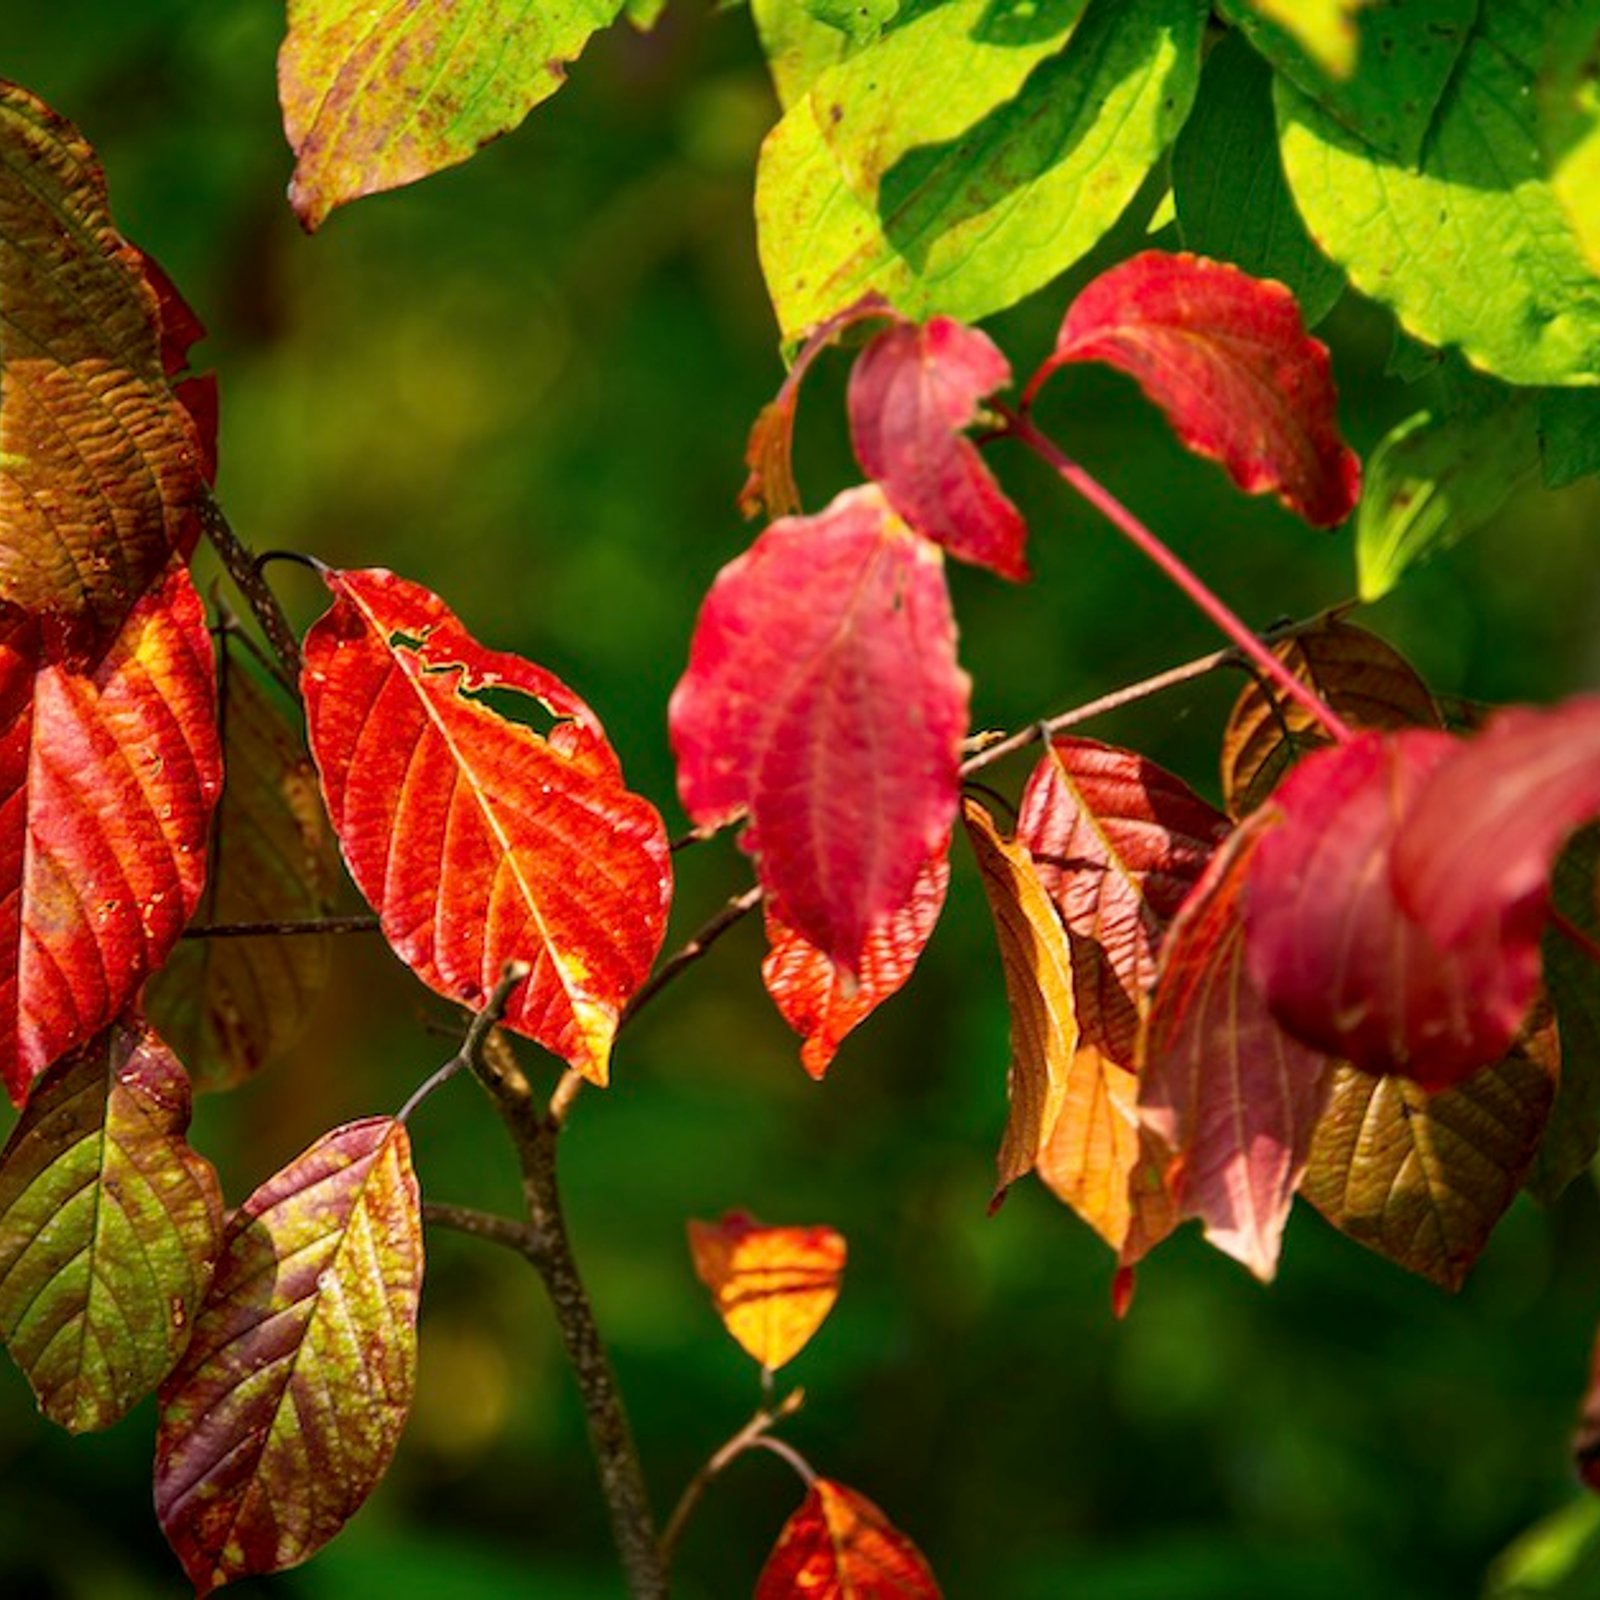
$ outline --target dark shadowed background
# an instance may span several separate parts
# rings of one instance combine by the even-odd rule
[[[1509,1539],[1578,1496],[1567,1448],[1600,1302],[1600,1207],[1584,1179],[1549,1213],[1519,1200],[1462,1294],[1451,1298],[1359,1249],[1301,1206],[1270,1291],[1186,1232],[1151,1260],[1126,1323],[1109,1316],[1109,1253],[1034,1183],[985,1216],[1004,1105],[1007,1025],[1000,965],[969,857],[959,845],[951,902],[915,980],[846,1044],[827,1083],[811,1084],[759,981],[759,928],[740,929],[623,1039],[609,1092],[583,1095],[563,1150],[571,1222],[661,1507],[755,1401],[754,1370],[717,1326],[686,1257],[684,1220],[742,1206],[771,1221],[831,1222],[851,1241],[845,1292],[824,1331],[788,1373],[811,1397],[789,1434],[820,1469],[865,1491],[921,1543],[953,1600],[1461,1599]],[[734,509],[746,426],[782,377],[750,220],[753,158],[775,109],[746,15],[679,0],[653,38],[618,29],[596,41],[561,94],[466,167],[342,212],[307,240],[282,199],[290,167],[274,104],[281,0],[3,0],[0,67],[78,123],[104,159],[119,225],[165,264],[213,331],[197,355],[221,374],[223,504],[253,546],[302,548],[335,565],[388,565],[440,591],[484,643],[529,654],[569,681],[603,716],[631,778],[680,827],[663,714],[706,585],[752,535]],[[573,1392],[532,1274],[490,1246],[431,1234],[417,1404],[392,1473],[343,1537],[303,1570],[237,1592],[309,1600],[592,1600],[620,1593]],[[1207,625],[1027,459],[1000,463],[1032,521],[1035,583],[1019,590],[969,568],[951,568],[978,726],[1012,727],[1213,647]],[[1412,578],[1366,619],[1410,655],[1440,693],[1544,699],[1597,680],[1599,494],[1591,484],[1559,498],[1524,489],[1480,536]],[[1354,589],[1349,535],[1312,532],[1184,454],[1125,379],[1078,370],[1056,379],[1046,420],[1255,623],[1317,610]],[[22,1378],[0,1362],[0,1596],[136,1600],[185,1592],[150,1511],[151,1403],[105,1437],[71,1440],[37,1418]],[[231,1202],[336,1120],[393,1107],[450,1048],[421,1024],[449,1017],[372,938],[347,939],[311,1037],[247,1088],[199,1107],[196,1140],[218,1161]],[[745,1595],[799,1488],[780,1461],[757,1453],[712,1491],[682,1550],[679,1592],[690,1600]],[[492,1113],[464,1080],[420,1111],[412,1129],[428,1196],[490,1206],[515,1203],[513,1159]],[[1420,400],[1382,372],[1391,336],[1385,316],[1349,295],[1329,322],[1348,434],[1363,452]],[[1216,793],[1216,745],[1234,681],[1211,681],[1096,725]],[[800,433],[801,484],[813,506],[850,479],[837,360],[805,394]],[[674,944],[749,875],[726,839],[683,855]],[[989,326],[1024,371],[1043,352],[1072,285],[1064,281]],[[321,605],[313,578],[283,566],[280,586],[299,624]],[[1077,280],[1138,240],[1152,195]]]

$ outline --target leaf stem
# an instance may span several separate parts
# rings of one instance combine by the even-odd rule
[[[214,497],[207,492],[200,504],[201,527],[260,626],[275,656],[288,687],[297,694],[301,668],[301,657],[298,639],[274,592],[266,581],[251,552],[234,530]]]
[[[489,1035],[503,1015],[511,992],[531,971],[527,963],[507,960],[497,983],[481,1009],[474,1015],[459,1049],[414,1090],[396,1114],[397,1121],[406,1122],[414,1110],[431,1094],[463,1070],[472,1067],[482,1058]]]
[[[660,1542],[662,1561],[669,1570],[682,1535],[706,1489],[737,1458],[758,1445],[772,1427],[800,1409],[804,1399],[804,1391],[798,1388],[790,1392],[777,1406],[763,1406],[702,1465],[686,1486],[665,1526]]]
[[[1298,702],[1338,742],[1346,742],[1353,736],[1349,726],[1264,646],[1257,637],[1172,550],[1081,465],[1070,458],[1024,414],[998,407],[1007,422],[1006,433],[1034,452],[1165,574],[1227,636],[1239,652],[1250,659],[1290,697]]]
[[[1560,934],[1592,963],[1600,967],[1600,942],[1556,907],[1552,906],[1550,912],[1551,923]]]
[[[782,1440],[764,1433],[751,1441],[753,1447],[766,1449],[779,1456],[795,1471],[809,1489],[818,1475],[806,1459],[799,1452]]]

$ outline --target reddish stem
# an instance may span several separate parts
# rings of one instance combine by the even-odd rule
[[[1552,924],[1563,937],[1594,964],[1600,967],[1600,944],[1585,930],[1556,908],[1552,907],[1550,915]]]
[[[1069,457],[1025,415],[999,408],[1006,421],[1006,433],[1034,452],[1176,584],[1181,591],[1231,640],[1235,647],[1314,718],[1336,742],[1346,742],[1353,736],[1350,728],[1314,691],[1294,675],[1186,564],[1088,471]]]

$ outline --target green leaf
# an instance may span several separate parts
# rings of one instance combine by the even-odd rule
[[[821,74],[853,53],[852,37],[815,17],[806,7],[791,0],[750,0],[750,10],[781,107],[788,108],[807,92]]]
[[[1406,420],[1387,435],[1369,460],[1364,490],[1357,514],[1356,547],[1359,596],[1370,603],[1389,591],[1409,568],[1439,554],[1488,521],[1537,459],[1535,408],[1531,395],[1508,392],[1498,405],[1440,416],[1424,411]]]
[[[1336,78],[1348,78],[1357,65],[1358,32],[1352,17],[1360,8],[1364,0],[1221,0],[1219,12],[1230,21],[1269,41],[1279,40],[1286,46],[1292,43],[1324,72]]]
[[[1600,0],[1568,0],[1552,9],[1558,14],[1544,56],[1538,87],[1538,128],[1540,144],[1550,172],[1550,183],[1592,268],[1600,272]]]
[[[289,198],[304,227],[314,231],[335,207],[365,195],[401,186],[468,159],[482,145],[510,130],[565,82],[566,66],[580,54],[592,35],[617,19],[625,0],[481,0],[466,6],[450,0],[393,0],[379,8],[364,0],[288,0],[288,30],[278,61],[279,92],[287,139],[297,158]]]
[[[668,0],[625,0],[625,10],[629,21],[633,27],[642,32],[647,32],[653,28],[665,11]]]
[[[1283,282],[1296,294],[1307,327],[1317,324],[1331,309],[1343,289],[1344,275],[1317,250],[1294,207],[1277,154],[1269,69],[1238,35],[1223,39],[1207,60],[1196,105],[1175,142],[1171,163],[1173,192],[1184,246],[1198,253],[1233,262],[1254,275]]]
[[[1538,429],[1543,481],[1548,489],[1559,489],[1600,470],[1600,390],[1553,389],[1541,394],[1539,402]]]
[[[1483,1600],[1592,1600],[1600,1590],[1600,1501],[1587,1494],[1561,1508],[1522,1533],[1495,1561],[1488,1575]]]
[[[182,1351],[222,1241],[222,1202],[214,1171],[184,1140],[190,1117],[190,1089],[181,1064],[152,1032],[118,1024],[38,1079],[0,1160],[0,1333],[47,1416],[74,1432],[108,1427],[163,1379]]]
[[[900,9],[900,0],[798,0],[799,7],[823,24],[845,34],[856,44],[873,41],[896,16]],[[793,7],[797,0],[786,0]]]
[[[942,313],[972,321],[1002,309],[1054,278],[1091,248],[1115,222],[1183,121],[1198,84],[1203,0],[1093,0],[1078,21],[1082,0],[1041,0],[1030,18],[1019,4],[998,17],[984,0],[954,0],[895,27],[872,46],[822,74],[768,136],[758,168],[756,206],[762,264],[785,341],[792,339],[871,288],[911,316]]]
[[[1479,0],[1376,0],[1337,7],[1354,17],[1354,73],[1333,70],[1308,45],[1303,30],[1289,21],[1290,8],[1307,21],[1336,7],[1286,0],[1269,5],[1259,0],[1222,0],[1222,14],[1235,22],[1275,68],[1338,123],[1383,154],[1407,166],[1414,165],[1479,9]]]
[[[321,803],[314,766],[263,676],[232,638],[225,634],[219,654],[220,699],[226,773],[223,795],[213,823],[209,876],[196,920],[206,924],[306,921],[327,915],[338,876],[337,850]],[[153,1022],[186,1063],[199,1089],[230,1089],[287,1049],[299,1038],[331,972],[332,938],[326,935],[183,940],[149,985],[145,1004]]]
[[[1546,1025],[1502,1061],[1448,1090],[1432,1094],[1397,1076],[1377,1077],[1346,1065],[1337,1068],[1301,1183],[1301,1193],[1341,1231],[1397,1264],[1451,1290],[1458,1288],[1517,1192],[1549,1116],[1558,1069],[1554,1029]]]
[[[405,1126],[390,1117],[372,1117],[334,1129],[260,1187],[231,1217],[217,1271],[183,1359],[163,1388],[155,1467],[155,1502],[161,1525],[200,1597],[238,1577],[279,1571],[306,1559],[353,1515],[388,1467],[409,1407],[417,1369],[415,1325],[423,1266],[420,1205]]]
[[[1600,379],[1600,282],[1586,262],[1543,172],[1534,137],[1532,84],[1545,35],[1543,0],[1500,0],[1487,7],[1438,110],[1420,169],[1410,170],[1368,146],[1282,79],[1276,88],[1281,147],[1291,191],[1313,237],[1362,291],[1393,307],[1408,332],[1430,344],[1458,346],[1473,364],[1521,385],[1592,383]]]
[[[1527,1180],[1527,1187],[1539,1200],[1550,1203],[1590,1164],[1600,1146],[1600,967],[1553,927],[1543,941],[1544,975],[1560,1033],[1562,1074],[1548,1129]],[[1600,826],[1590,826],[1577,835],[1558,860],[1551,879],[1552,898],[1557,909],[1592,938],[1600,938],[1600,914],[1596,902],[1597,876],[1600,872]]]

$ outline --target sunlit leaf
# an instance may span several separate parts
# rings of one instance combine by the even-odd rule
[[[1086,255],[1120,216],[1182,123],[1196,88],[1206,7],[1201,0],[1049,0],[1026,9],[996,8],[987,0],[956,0],[917,11],[868,47],[814,77],[764,143],[757,175],[756,207],[761,264],[785,340],[792,338],[872,288],[910,317],[944,314],[972,322],[1014,303]]]
[[[698,825],[714,827],[748,816],[741,844],[756,856],[761,882],[796,932],[851,972],[873,926],[907,902],[917,875],[948,838],[958,799],[960,745],[966,730],[969,681],[956,663],[954,626],[939,548],[911,533],[874,487],[846,491],[815,517],[781,519],[721,571],[700,611],[686,672],[673,694],[668,718],[684,808]]]
[[[787,1364],[804,1348],[835,1304],[846,1259],[846,1240],[828,1227],[767,1227],[741,1212],[730,1212],[714,1225],[691,1220],[687,1229],[696,1272],[711,1293],[715,1307],[731,1336],[769,1372]]]
[[[1294,297],[1281,283],[1252,277],[1234,266],[1183,253],[1148,251],[1107,270],[1082,290],[1067,311],[1052,354],[1029,384],[1030,392],[1062,365],[1082,361],[1105,362],[1132,376],[1164,412],[1185,447],[1220,463],[1246,493],[1274,492],[1285,505],[1314,525],[1338,524],[1354,509],[1360,488],[1360,462],[1340,437],[1328,350],[1306,332]]]
[[[38,1079],[0,1159],[0,1333],[47,1416],[74,1432],[108,1427],[165,1377],[182,1351],[221,1245],[222,1201],[214,1171],[186,1142],[191,1096],[183,1068],[157,1037],[138,1025],[116,1025]]]
[[[1132,1124],[1123,1139],[1113,1122],[1122,1112],[1109,1095],[1098,1063],[1087,1058],[1081,1065],[1083,1082],[1072,1084],[1079,1034],[1075,1013],[1072,966],[1065,932],[1025,845],[1002,839],[985,809],[970,798],[963,803],[963,814],[995,925],[1011,1020],[1011,1057],[1006,1081],[1010,1112],[998,1159],[998,1193],[1031,1170],[1075,1086],[1077,1098],[1090,1100],[1104,1127],[1095,1140],[1117,1152],[1132,1139]]]
[[[812,1078],[822,1078],[844,1037],[909,979],[933,930],[943,905],[949,877],[948,853],[943,850],[922,869],[905,904],[880,918],[868,933],[852,974],[841,968],[788,923],[779,907],[768,900],[764,908],[769,951],[762,964],[763,981],[784,1019],[804,1038],[801,1061]]]
[[[1271,835],[1265,818],[1244,823],[1219,850],[1168,932],[1142,1040],[1138,1106],[1143,1123],[1166,1148],[1164,1177],[1181,1216],[1202,1218],[1208,1240],[1266,1281],[1275,1274],[1282,1233],[1325,1098],[1331,1065],[1325,1056],[1294,1039],[1274,1021],[1248,970],[1241,910],[1252,862]]]
[[[1352,727],[1370,730],[1441,726],[1435,700],[1409,663],[1380,637],[1336,617],[1327,617],[1273,645],[1274,655]],[[1298,756],[1329,744],[1329,735],[1303,706],[1255,678],[1241,692],[1230,715],[1223,737],[1221,764],[1223,791],[1233,815],[1245,816],[1266,801]]]
[[[1550,174],[1550,184],[1592,268],[1600,273],[1600,5],[1594,0],[1568,0],[1562,5],[1549,7],[1553,17],[1541,63],[1537,87],[1538,137]]]
[[[1588,1494],[1569,1502],[1521,1533],[1494,1561],[1486,1576],[1483,1600],[1589,1600],[1600,1577],[1600,1501]]]
[[[163,361],[161,310],[141,255],[112,226],[104,177],[93,152],[76,129],[25,90],[0,82],[0,361],[6,389],[0,417],[0,596],[42,619],[47,641],[84,660],[98,655],[175,554],[192,549],[205,486],[201,442],[189,411],[172,392]]]
[[[1417,162],[1478,13],[1480,0],[1221,0],[1221,11],[1282,74],[1346,129],[1393,160],[1409,165]],[[1347,55],[1337,56],[1334,48],[1341,39]]]
[[[91,672],[41,662],[37,629],[14,613],[0,620],[0,951],[0,1079],[18,1104],[37,1072],[93,1037],[117,1018],[171,951],[201,896],[211,813],[221,782],[212,654],[201,602],[185,569],[175,566],[136,606]]]
[[[611,1044],[621,1009],[648,974],[663,937],[672,884],[665,828],[653,806],[624,787],[618,762],[594,713],[554,676],[521,658],[481,647],[433,593],[383,570],[328,573],[335,604],[306,636],[303,688],[311,744],[331,820],[354,880],[379,913],[386,938],[416,974],[437,991],[474,1009],[483,1006],[509,960],[527,962],[532,974],[511,993],[503,1023],[544,1045],[597,1084],[606,1082]],[[499,709],[509,698],[555,721],[547,736]]]
[[[1020,513],[1003,492],[964,430],[977,419],[982,399],[1011,383],[1010,365],[987,335],[942,316],[921,325],[901,323],[878,335],[857,358],[850,379],[848,402],[853,447],[864,472],[879,484],[899,515],[912,527],[956,556],[1019,582],[1029,577],[1025,556],[1027,530]]]
[[[1538,461],[1537,409],[1530,395],[1509,390],[1502,402],[1442,416],[1422,411],[1388,433],[1371,457],[1355,530],[1360,598],[1370,602],[1387,593],[1409,569],[1441,553],[1490,520],[1519,481]]]
[[[1517,385],[1591,383],[1600,367],[1600,276],[1587,260],[1549,183],[1536,138],[1534,82],[1555,8],[1537,0],[1500,0],[1482,6],[1414,166],[1382,154],[1282,78],[1276,88],[1281,151],[1292,194],[1312,236],[1361,291],[1393,309],[1407,332],[1433,346],[1457,346],[1473,365]]]
[[[1374,1076],[1345,1065],[1335,1071],[1300,1190],[1336,1227],[1381,1255],[1452,1290],[1459,1287],[1518,1190],[1544,1130],[1559,1078],[1560,1052],[1554,1025],[1548,1022],[1502,1062],[1481,1071],[1452,1088],[1430,1095],[1408,1079]]]
[[[1239,35],[1224,37],[1208,54],[1197,103],[1174,144],[1171,160],[1172,195],[1184,247],[1201,255],[1229,261],[1257,277],[1280,280],[1294,293],[1309,328],[1325,317],[1344,289],[1344,275],[1318,251],[1295,210],[1277,153],[1269,68]]]
[[[783,1528],[757,1582],[755,1600],[791,1600],[802,1595],[820,1600],[940,1600],[940,1591],[923,1556],[907,1536],[892,1525],[878,1507],[857,1492],[826,1478],[811,1481],[805,1500]]]
[[[316,229],[336,205],[409,183],[469,158],[478,148],[517,126],[532,108],[557,91],[592,35],[618,18],[625,0],[574,0],[530,6],[526,0],[487,0],[468,8],[447,0],[383,0],[377,8],[360,0],[288,0],[288,30],[278,58],[278,84],[286,137],[297,159],[289,197],[305,228]]]
[[[377,1116],[334,1129],[261,1186],[229,1219],[221,1260],[182,1360],[163,1388],[155,1467],[155,1502],[161,1525],[199,1595],[243,1576],[281,1571],[308,1558],[352,1516],[388,1467],[409,1407],[416,1367],[415,1324],[423,1265],[419,1200],[405,1128],[393,1119]]]
[[[225,783],[213,826],[209,876],[196,920],[207,925],[311,920],[328,914],[338,873],[337,853],[318,793],[315,771],[276,696],[246,652],[224,635],[220,664]],[[327,934],[297,936],[182,940],[149,986],[144,1004],[201,1089],[232,1088],[298,1040],[331,972],[332,940]]]

